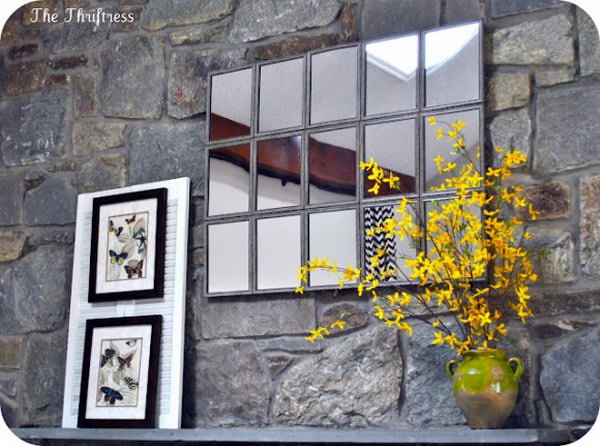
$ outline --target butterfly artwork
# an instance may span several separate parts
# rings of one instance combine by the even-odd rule
[[[101,358],[100,367],[104,367],[108,362],[112,360],[112,358],[116,353],[115,349],[109,348],[104,350],[104,354],[101,355]]]
[[[126,260],[128,256],[128,252],[124,252],[118,253],[112,250],[109,250],[110,258],[111,263],[116,263],[120,265],[122,265],[124,261],[125,260]]]
[[[140,260],[139,262],[132,261],[129,265],[127,265],[124,267],[127,274],[128,279],[134,278],[137,275],[138,278],[141,278],[143,273],[143,266],[144,260]]]
[[[123,400],[123,395],[119,392],[109,387],[104,386],[99,389],[105,394],[104,399],[105,401],[110,403],[110,405],[115,405],[116,401],[119,400]]]
[[[123,227],[121,226],[117,228],[113,221],[114,220],[110,220],[109,225],[109,232],[112,233],[113,233],[118,237],[120,236],[123,230]]]
[[[145,256],[146,252],[147,243],[146,232],[146,220],[142,217],[135,225],[132,232],[132,236],[138,243],[137,248],[138,246],[138,254]]]
[[[106,270],[106,282],[126,280],[141,279],[146,277],[146,260],[148,243],[147,232],[148,212],[143,213],[129,214],[117,216],[111,216],[109,220],[108,259],[109,261]]]
[[[142,352],[142,343],[141,338],[126,338],[124,339],[107,339],[102,341],[101,345],[100,362],[101,366],[98,372],[97,390],[98,394],[97,401],[97,407],[110,407],[133,406],[137,404]]]
[[[131,362],[135,352],[129,355],[124,358],[118,356],[119,365],[119,369],[124,369],[125,367],[130,368],[131,368]]]
[[[139,387],[139,383],[132,378],[128,376],[124,377],[124,379],[125,382],[129,388],[129,389],[133,390],[138,388]]]

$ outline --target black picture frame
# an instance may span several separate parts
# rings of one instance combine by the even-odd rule
[[[157,398],[157,390],[159,370],[160,346],[163,319],[161,315],[151,316],[128,317],[87,320],[86,326],[83,363],[78,416],[78,428],[155,428],[157,424],[157,414],[156,410]],[[90,376],[90,370],[93,333],[96,328],[133,326],[148,325],[152,326],[148,377],[148,382],[146,400],[145,419],[96,419],[86,418],[87,394]]]
[[[91,303],[140,299],[162,298],[164,291],[164,269],[166,234],[166,211],[168,190],[163,188],[94,198],[93,202],[90,259],[90,266],[88,300]],[[155,255],[154,284],[152,289],[100,293],[96,291],[98,246],[100,217],[100,210],[103,206],[121,203],[132,202],[148,199],[157,199]]]

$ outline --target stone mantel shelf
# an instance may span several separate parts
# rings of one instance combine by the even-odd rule
[[[22,428],[12,430],[16,435],[25,440],[90,440],[146,442],[237,443],[328,443],[359,444],[363,443],[380,444],[525,444],[547,443],[567,444],[570,440],[568,431],[554,428],[522,429],[474,430],[465,427],[448,427],[450,428],[403,430],[361,429],[348,429],[344,430],[311,428],[216,428],[169,430],[147,429],[72,429],[50,428]]]

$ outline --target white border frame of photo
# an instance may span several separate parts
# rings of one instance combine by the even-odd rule
[[[156,426],[161,429],[177,429],[181,427],[183,385],[183,360],[188,239],[190,189],[190,180],[188,177],[79,195],[78,202],[69,325],[62,428],[77,428],[84,349],[86,322],[92,319],[161,315],[163,319],[159,365],[158,392],[156,407],[157,421]],[[88,301],[92,215],[94,198],[150,190],[165,187],[168,191],[164,279],[164,293],[158,298],[92,303]]]

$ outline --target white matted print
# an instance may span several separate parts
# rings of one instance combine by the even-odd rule
[[[87,322],[79,419],[79,427],[154,427],[156,419],[155,412],[156,407],[158,368],[162,322],[162,316],[145,316],[91,320]]]
[[[164,265],[164,247],[166,190],[157,189],[138,193],[104,197],[94,199],[91,256],[90,287],[89,294],[90,302],[143,298],[153,298],[162,297]]]

